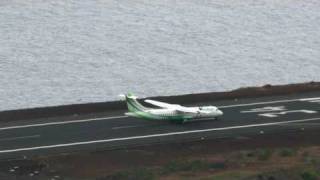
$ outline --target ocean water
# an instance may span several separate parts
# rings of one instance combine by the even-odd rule
[[[0,111],[4,110],[68,104],[117,100],[120,93],[133,92],[140,97],[230,90],[247,86],[258,86],[266,84],[285,84],[320,80],[320,1],[315,0],[153,0],[6,0],[0,0]]]

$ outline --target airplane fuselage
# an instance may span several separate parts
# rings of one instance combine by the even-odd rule
[[[180,113],[174,110],[168,109],[150,109],[142,111],[137,111],[133,113],[127,113],[127,115],[137,117],[146,119],[159,120],[169,120],[173,121],[182,122],[189,121],[194,119],[209,118],[215,118],[222,115],[223,113],[219,110],[215,112],[205,113],[197,112],[199,113],[187,113],[189,112]]]
[[[154,120],[168,120],[177,122],[181,123],[195,119],[206,118],[210,119],[211,118],[215,118],[219,116],[223,115],[223,112],[214,106],[191,107],[187,107],[175,104],[170,104],[162,102],[151,100],[146,100],[144,101],[153,105],[161,107],[162,108],[152,108],[146,107],[141,104],[137,101],[135,96],[131,94],[126,95],[120,95],[126,100],[129,112],[124,114],[128,116],[136,117],[145,119]]]

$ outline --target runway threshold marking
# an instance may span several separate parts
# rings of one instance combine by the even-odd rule
[[[300,113],[313,114],[318,113],[317,111],[307,110],[301,109],[303,110],[293,110],[289,111],[275,112],[271,112],[259,114],[257,115],[261,116],[268,117],[272,118],[279,117],[279,115],[285,115],[291,113]]]
[[[273,107],[271,106],[269,107],[256,108],[252,109],[243,111],[240,111],[240,113],[256,113],[271,112],[284,111],[288,109],[284,106],[275,106]]]
[[[133,140],[138,139],[142,139],[156,137],[160,137],[178,135],[206,132],[215,131],[221,131],[226,130],[237,129],[255,127],[269,126],[276,125],[280,125],[293,123],[302,122],[307,122],[320,120],[320,118],[312,118],[308,119],[302,119],[289,121],[275,122],[269,123],[253,124],[237,126],[224,127],[220,128],[203,129],[197,130],[184,131],[167,133],[155,134],[147,135],[135,136],[119,138],[106,139],[90,141],[80,142],[69,143],[52,145],[41,146],[24,148],[13,149],[3,150],[0,151],[1,154],[5,153],[9,153],[25,151],[37,150],[44,149],[48,149],[62,147],[68,147],[73,146],[84,145],[102,143],[118,141]]]
[[[1,130],[16,129],[22,128],[37,127],[44,126],[57,125],[68,124],[77,123],[88,122],[95,121],[99,121],[111,119],[116,119],[125,118],[129,116],[114,116],[116,117],[112,117],[96,118],[89,119],[77,120],[66,121],[54,122],[45,123],[33,124],[26,125],[14,126],[4,127],[0,128],[0,132]]]

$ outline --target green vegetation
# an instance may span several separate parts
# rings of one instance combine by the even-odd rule
[[[257,160],[264,161],[268,160],[272,157],[274,150],[270,149],[266,149],[260,148],[262,149],[257,149],[250,151],[243,151],[239,152],[230,158],[228,158],[230,162],[239,163],[245,163],[252,162]]]
[[[282,157],[290,157],[296,155],[297,151],[295,149],[289,148],[282,148],[281,150],[280,148],[279,155]]]
[[[203,178],[200,180],[237,180],[246,178],[254,175],[255,173],[256,175],[256,172],[246,171],[231,171],[233,172],[228,172],[216,175],[211,176],[211,177]]]
[[[303,154],[304,163],[309,165],[320,166],[320,157],[312,156],[308,154],[307,155]]]
[[[193,160],[189,159],[175,159],[159,166],[145,169],[141,168],[122,171],[96,180],[120,180],[124,179],[141,180],[149,180],[165,178],[191,179],[212,180],[236,180],[240,179],[245,180],[255,180],[259,179],[264,180],[290,179],[309,180],[316,180],[320,179],[320,159],[319,154],[306,151],[298,152],[298,150],[293,148],[278,148],[274,149],[268,148],[259,148],[259,149],[240,151],[218,158],[223,160],[212,162],[205,159],[197,159]],[[298,164],[293,166],[289,165],[291,161]],[[277,161],[281,161],[280,166],[277,165]],[[261,168],[254,168],[258,164]]]
[[[240,170],[231,171],[215,175],[210,176],[212,177],[203,178],[200,180],[240,180],[238,179],[245,180],[260,180],[258,179],[265,180],[292,179],[313,180],[318,180],[320,177],[318,172],[314,169],[302,170],[298,168],[295,168],[291,169],[282,169],[266,172],[258,172],[260,173],[253,171],[238,171]]]
[[[301,178],[304,180],[318,180],[320,177],[320,172],[315,169],[307,169],[309,170],[304,170],[301,174]]]
[[[257,150],[258,155],[257,159],[262,161],[269,160],[271,157],[273,153],[273,150],[269,149],[261,149]]]
[[[222,162],[218,163],[211,163],[201,160],[183,161],[179,160],[181,161],[172,161],[165,165],[162,169],[162,174],[169,174],[177,172],[186,171],[190,171],[194,172],[199,171],[211,169],[221,169],[225,168],[225,163]]]
[[[154,175],[153,171],[145,168],[137,168],[139,169],[135,169],[128,171],[124,171],[118,172],[109,176],[108,176],[101,178],[97,178],[97,180],[128,180],[126,179],[135,180],[151,180],[155,179],[155,175]]]
[[[159,176],[164,175],[168,175],[173,174],[179,172],[196,172],[208,170],[213,169],[224,169],[225,167],[225,163],[223,162],[215,163],[211,163],[206,161],[200,160],[173,160],[175,161],[171,161],[163,166],[159,168],[153,169],[142,168],[134,169],[126,171],[121,171],[105,177],[99,178],[96,180],[124,180],[128,179],[135,180],[151,180],[155,179]]]

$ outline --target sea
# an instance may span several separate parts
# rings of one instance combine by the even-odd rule
[[[133,92],[137,97],[163,96],[209,92],[229,91],[240,87],[297,83],[313,81],[320,81],[320,0],[146,0],[0,0],[0,111],[29,108],[109,101],[118,100],[121,93]]]

